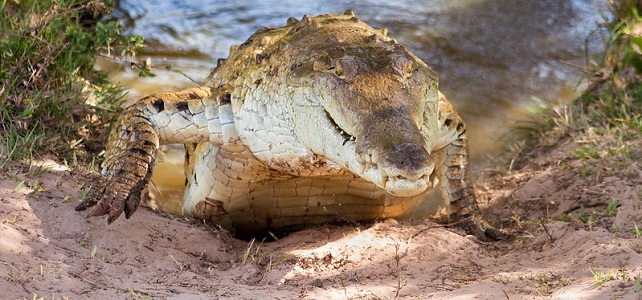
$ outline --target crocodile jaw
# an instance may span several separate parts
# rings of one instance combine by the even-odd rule
[[[433,184],[430,179],[430,175],[425,175],[419,178],[413,179],[404,178],[400,176],[391,177],[383,171],[375,167],[371,167],[359,175],[359,176],[372,182],[385,190],[392,195],[400,197],[410,197],[418,195],[433,187]]]
[[[347,169],[354,174],[369,181],[393,195],[401,197],[409,197],[418,195],[433,187],[434,183],[430,178],[434,168],[431,164],[413,176],[408,177],[400,175],[396,172],[377,163],[378,161],[382,161],[378,153],[359,153],[358,149],[357,140],[344,130],[339,127],[326,112],[324,107],[315,100],[311,100],[305,105],[294,105],[293,109],[295,118],[293,124],[298,139],[314,153],[331,161]]]
[[[393,177],[388,180],[386,187],[386,189],[390,194],[401,197],[409,197],[414,196],[420,194],[433,187],[431,180],[430,182],[430,177],[431,176],[427,175],[419,179],[411,180],[403,178]]]
[[[389,193],[395,196],[404,197],[410,197],[420,194],[433,187],[431,180],[431,175],[434,169],[434,165],[430,162],[418,171],[412,172],[404,172],[390,165],[373,163],[376,161],[382,162],[385,159],[377,159],[365,162],[363,159],[364,155],[361,155],[356,152],[356,158],[361,164],[362,172],[358,173],[352,170],[351,171],[383,188]],[[364,157],[371,158],[379,155],[366,155]]]

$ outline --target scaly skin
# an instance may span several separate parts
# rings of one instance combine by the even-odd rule
[[[227,59],[221,61],[202,87],[177,92],[156,94],[142,99],[127,109],[110,135],[103,170],[105,181],[100,199],[84,201],[76,209],[83,210],[94,205],[91,216],[109,215],[108,222],[112,222],[124,211],[128,219],[139,205],[141,193],[149,182],[159,144],[182,143],[187,147],[186,169],[187,183],[183,206],[185,215],[207,220],[243,235],[268,231],[296,229],[306,225],[349,220],[355,221],[411,216],[420,204],[431,204],[431,217],[444,222],[455,222],[483,240],[501,238],[501,233],[476,216],[478,209],[471,181],[464,124],[453,108],[437,89],[437,76],[427,65],[386,35],[386,30],[376,30],[357,19],[349,11],[342,15],[305,16],[302,20],[289,19],[287,26],[272,29],[262,28],[243,44],[232,48]],[[430,190],[437,188],[441,197],[435,198]]]

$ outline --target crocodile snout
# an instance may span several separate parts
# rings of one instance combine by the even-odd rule
[[[359,158],[365,165],[365,169],[371,174],[376,174],[379,180],[372,181],[393,195],[403,197],[409,197],[417,195],[432,187],[430,176],[434,169],[434,164],[426,147],[417,125],[406,114],[402,114],[397,111],[386,111],[381,117],[369,122],[368,126],[364,126],[363,135],[357,138],[356,152]]]
[[[387,178],[384,188],[391,194],[398,196],[413,196],[423,192],[431,188],[430,175],[434,169],[434,164],[424,146],[414,143],[402,143],[381,153],[382,159],[379,169],[383,177]]]

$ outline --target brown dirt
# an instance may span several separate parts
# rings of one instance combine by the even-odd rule
[[[130,220],[120,219],[108,227],[103,218],[88,218],[72,209],[84,189],[82,176],[65,171],[48,171],[38,177],[0,175],[0,288],[4,299],[33,299],[35,295],[49,299],[391,299],[628,299],[642,299],[638,278],[642,273],[642,237],[636,237],[634,224],[642,225],[641,177],[638,164],[615,156],[595,164],[581,176],[577,174],[582,162],[568,154],[580,145],[566,138],[553,148],[542,151],[521,170],[487,177],[478,184],[478,198],[486,215],[514,236],[507,241],[482,243],[457,231],[423,220],[397,222],[390,220],[368,225],[322,226],[297,232],[275,242],[265,243],[236,240],[225,232],[184,219],[160,214],[148,209],[140,209]],[[618,203],[617,215],[608,218],[606,206],[613,201]],[[18,190],[19,181],[27,183]]]

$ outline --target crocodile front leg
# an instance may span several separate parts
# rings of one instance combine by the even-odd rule
[[[126,109],[117,122],[109,137],[102,172],[104,179],[98,190],[99,197],[89,197],[74,208],[79,211],[95,206],[89,215],[96,216],[109,215],[108,223],[112,222],[125,212],[126,219],[130,217],[139,206],[141,193],[149,181],[155,164],[156,153],[160,144],[211,142],[217,144],[222,143],[222,125],[219,119],[217,100],[212,99],[213,91],[205,86],[176,92],[154,94],[144,98]]]
[[[469,234],[473,235],[483,241],[500,240],[506,236],[503,233],[486,222],[479,214],[479,208],[476,200],[471,178],[468,160],[468,153],[467,140],[462,132],[457,139],[436,153],[439,158],[443,163],[436,167],[436,175],[440,178],[439,186],[441,190],[442,196],[446,198],[449,205],[448,211],[450,220],[463,229]]]
[[[433,176],[438,179],[442,196],[446,201],[448,218],[468,233],[484,241],[504,239],[505,235],[500,231],[489,224],[479,215],[479,209],[476,199],[470,172],[468,148],[465,125],[445,97],[440,93],[439,105],[442,139],[437,144],[450,140],[451,142],[431,154],[437,162]]]

